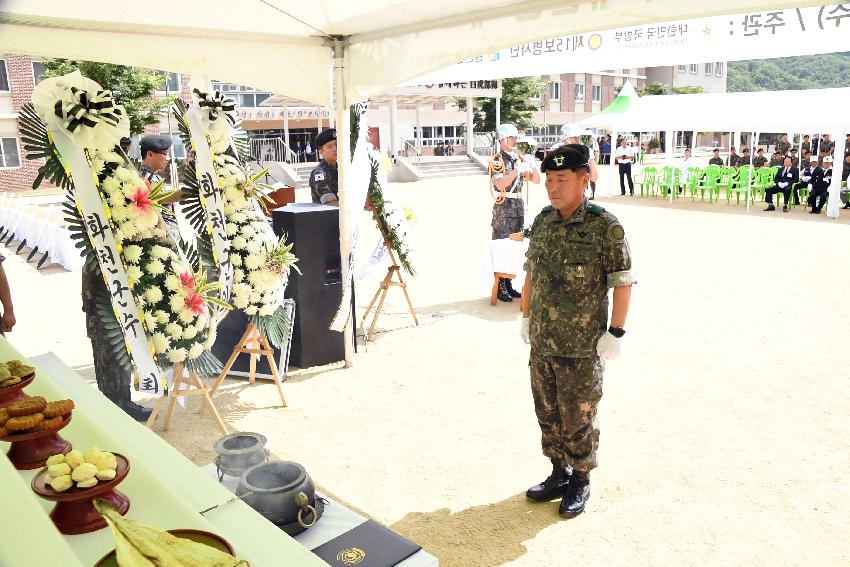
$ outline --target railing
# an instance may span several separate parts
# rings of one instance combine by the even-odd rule
[[[474,153],[480,156],[491,156],[495,155],[496,151],[494,144],[489,144],[485,145],[473,145],[473,153]]]
[[[402,148],[399,152],[401,156],[410,159],[411,157],[413,162],[416,166],[417,170],[420,169],[421,161],[421,157],[420,152],[415,145],[408,140],[402,140],[403,144]]]
[[[251,155],[261,161],[268,161],[296,163],[306,161],[307,156],[295,152],[279,137],[273,138],[250,138],[250,145]]]

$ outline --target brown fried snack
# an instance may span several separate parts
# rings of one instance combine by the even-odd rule
[[[54,428],[61,424],[64,416],[60,415],[52,418],[44,419],[35,429],[35,431],[40,431]]]
[[[44,415],[40,413],[33,414],[15,417],[11,417],[6,424],[6,428],[11,432],[19,432],[35,428],[41,424],[44,420]]]
[[[40,396],[36,396],[22,400],[21,400],[10,405],[6,408],[10,417],[20,417],[40,413],[47,405],[46,399]]]
[[[0,408],[0,427],[4,427],[6,423],[10,417],[8,414],[7,410],[4,408]]]
[[[0,437],[6,437],[9,433],[7,429],[3,426],[0,426]]]
[[[46,419],[50,419],[67,415],[74,409],[74,402],[69,399],[64,400],[60,400],[47,403],[47,404],[41,413],[43,413]]]

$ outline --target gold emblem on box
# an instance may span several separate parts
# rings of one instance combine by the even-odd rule
[[[365,551],[359,548],[353,547],[341,551],[337,554],[336,559],[346,565],[356,565],[362,562],[366,555]]]

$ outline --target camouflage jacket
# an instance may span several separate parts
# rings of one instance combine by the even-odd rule
[[[311,191],[312,202],[315,203],[327,204],[328,201],[338,200],[338,169],[336,165],[332,166],[322,159],[316,168],[312,170],[309,180]]]
[[[568,219],[562,219],[559,212],[550,206],[545,207],[536,217],[530,230],[530,241],[525,269],[532,279],[530,322],[531,347],[535,354],[546,356],[587,357],[596,355],[595,344],[608,327],[608,287],[625,286],[637,283],[631,271],[631,255],[623,228],[614,215],[585,200]]]

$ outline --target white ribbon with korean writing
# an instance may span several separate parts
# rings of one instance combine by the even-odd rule
[[[186,115],[195,154],[196,172],[201,206],[205,212],[207,233],[211,236],[214,259],[219,269],[219,280],[222,300],[227,300],[232,286],[233,272],[230,256],[230,241],[226,232],[221,185],[212,160],[212,153],[202,110],[195,100]]]
[[[108,220],[105,207],[87,159],[84,149],[75,144],[61,124],[57,122],[48,124],[55,145],[71,173],[75,188],[76,203],[83,219],[90,242],[96,253],[99,265],[109,293],[116,318],[123,328],[125,343],[139,378],[140,390],[159,395],[167,394],[167,384],[154,358],[152,346],[141,321],[141,313],[131,293],[126,272],[120,257],[116,240]]]

